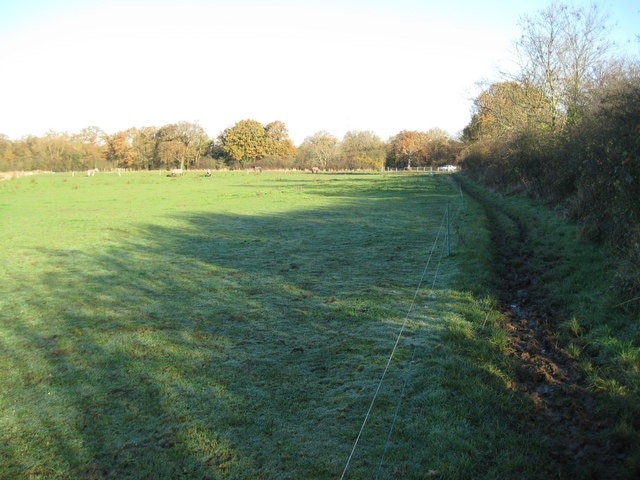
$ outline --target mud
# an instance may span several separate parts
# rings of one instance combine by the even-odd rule
[[[556,343],[553,331],[545,321],[539,323],[533,310],[519,307],[517,312],[507,311],[509,321],[507,325],[511,341],[511,355],[517,357],[519,365],[514,390],[530,398],[536,408],[527,420],[532,431],[543,436],[551,449],[554,463],[549,465],[549,470],[560,478],[632,478],[615,474],[625,462],[625,445],[615,441],[615,420],[598,414],[597,401],[587,388],[578,366]]]
[[[615,419],[604,416],[598,412],[597,398],[588,390],[584,376],[575,360],[567,354],[557,340],[557,313],[549,309],[545,289],[539,279],[540,274],[530,267],[533,253],[527,249],[528,230],[516,218],[494,220],[493,240],[496,247],[496,264],[502,276],[501,291],[502,303],[510,340],[510,355],[516,358],[518,368],[513,389],[531,400],[534,406],[533,413],[523,420],[528,423],[532,432],[543,437],[552,450],[552,461],[547,465],[550,478],[602,479],[635,478],[635,474],[624,474],[625,446],[615,435]],[[515,232],[510,236],[499,228],[506,221],[512,222],[509,229]],[[549,259],[552,263],[558,259]]]

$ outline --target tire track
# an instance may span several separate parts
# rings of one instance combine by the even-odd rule
[[[616,475],[625,459],[625,446],[615,441],[615,419],[602,416],[598,413],[596,398],[588,389],[583,375],[577,362],[567,354],[559,343],[557,334],[558,316],[549,306],[546,288],[541,279],[545,269],[562,260],[557,254],[545,254],[543,259],[530,246],[536,234],[527,226],[535,223],[530,219],[524,218],[477,192],[465,189],[483,208],[489,223],[492,239],[495,273],[499,281],[495,286],[500,298],[510,340],[509,355],[516,359],[518,366],[513,390],[530,399],[535,407],[525,421],[529,423],[531,430],[544,438],[551,449],[553,462],[548,467],[552,478],[628,478]]]

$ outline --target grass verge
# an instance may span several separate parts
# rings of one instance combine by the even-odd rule
[[[623,309],[620,293],[616,287],[616,258],[606,249],[581,240],[579,228],[564,221],[552,210],[523,198],[497,195],[471,182],[463,177],[459,177],[466,190],[481,200],[495,230],[505,237],[507,247],[516,245],[527,254],[518,260],[523,264],[521,270],[526,273],[526,294],[539,312],[548,320],[547,326],[553,331],[553,344],[578,365],[580,377],[579,382],[587,388],[595,402],[593,412],[597,417],[614,419],[612,425],[605,427],[603,422],[599,442],[608,445],[617,458],[615,467],[603,467],[602,458],[576,461],[576,466],[611,478],[634,478],[640,469],[640,370],[637,361],[640,354],[640,329],[637,315]],[[501,263],[497,261],[496,277],[492,283],[497,286],[515,280],[501,272]]]

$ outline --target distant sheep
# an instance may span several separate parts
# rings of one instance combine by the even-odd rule
[[[175,168],[170,170],[170,176],[175,176],[182,175],[183,173],[183,169],[181,168]]]
[[[320,171],[319,167],[315,166],[311,168],[312,173],[314,173],[314,174],[319,172]]]
[[[99,170],[98,168],[95,168],[87,170],[87,176],[95,176],[96,173],[100,171]]]

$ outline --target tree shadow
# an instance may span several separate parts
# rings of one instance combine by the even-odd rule
[[[2,451],[16,477],[139,478],[335,478],[339,476],[406,311],[406,304],[417,284],[426,247],[441,218],[415,218],[429,192],[410,200],[391,189],[382,193],[357,188],[345,194],[339,205],[270,215],[215,214],[210,212],[177,213],[171,225],[139,225],[135,234],[116,244],[93,251],[43,250],[48,263],[29,286],[32,318],[13,323],[9,330],[21,345],[15,349],[17,398],[16,418]],[[370,439],[362,439],[374,459],[380,456],[388,418],[380,419]],[[390,378],[379,404],[388,410],[398,396],[402,377]],[[407,342],[412,342],[432,319],[425,317],[408,329]],[[360,458],[354,477],[371,475],[371,461]],[[317,194],[327,194],[326,186],[318,185]],[[425,348],[436,340],[422,338]],[[396,361],[406,361],[406,351]]]
[[[15,357],[31,352],[16,369],[15,380],[29,382],[20,386],[22,407],[16,409],[15,434],[2,449],[14,475],[54,477],[69,472],[75,477],[160,478],[194,478],[243,477],[242,471],[309,478],[336,477],[353,437],[353,423],[345,419],[364,410],[362,394],[380,372],[367,356],[388,353],[388,335],[397,329],[397,314],[376,303],[389,287],[402,288],[413,283],[393,267],[397,252],[378,240],[395,235],[398,223],[383,221],[363,192],[347,205],[268,216],[197,213],[175,215],[178,226],[141,225],[136,234],[115,245],[91,252],[72,250],[41,250],[48,263],[27,288],[33,320],[10,324],[10,333],[21,341]],[[31,444],[28,454],[21,451],[24,444]]]

